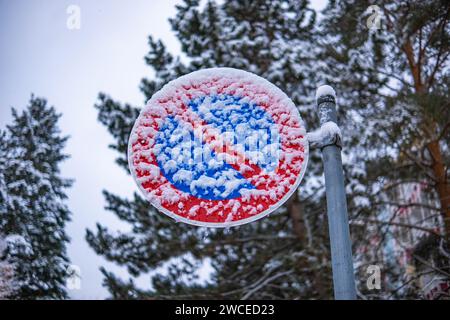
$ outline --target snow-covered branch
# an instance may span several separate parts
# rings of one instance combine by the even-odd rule
[[[6,299],[13,293],[14,289],[14,269],[12,265],[6,261],[1,260],[3,253],[6,248],[6,243],[5,239],[0,236],[0,300]]]

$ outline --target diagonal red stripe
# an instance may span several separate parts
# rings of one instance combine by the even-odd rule
[[[221,138],[221,132],[217,129],[212,128],[194,112],[187,108],[185,110],[185,120],[191,124],[195,130],[200,130],[202,133],[202,141],[209,146],[217,155],[222,154],[226,155],[224,158],[227,163],[233,168],[242,174],[242,176],[258,189],[265,189],[265,184],[256,184],[255,181],[259,177],[267,178],[268,177],[258,165],[250,162],[245,155]]]

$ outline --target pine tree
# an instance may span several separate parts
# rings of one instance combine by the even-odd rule
[[[320,43],[323,49],[320,57],[325,63],[329,77],[327,82],[334,84],[340,95],[340,109],[343,116],[351,116],[352,120],[343,131],[349,133],[350,144],[358,147],[344,149],[348,163],[346,167],[349,193],[354,194],[348,206],[353,218],[363,222],[352,229],[356,244],[368,248],[369,252],[361,256],[360,265],[383,263],[387,274],[399,279],[405,276],[396,265],[389,265],[379,259],[376,252],[382,250],[392,229],[390,223],[402,209],[411,206],[431,211],[430,215],[440,215],[444,226],[438,233],[447,238],[448,245],[450,234],[450,190],[448,176],[450,159],[449,140],[450,110],[449,105],[450,7],[447,1],[330,1],[322,20]],[[424,185],[432,203],[421,201],[411,203],[395,194],[398,188],[411,183]],[[384,297],[419,297],[414,288],[410,293],[391,288]],[[368,244],[368,234],[375,234],[378,244]],[[394,212],[386,218],[387,223],[379,224],[382,213]],[[438,242],[426,251],[439,250]],[[435,237],[435,229],[428,231],[430,237]],[[441,267],[448,268],[448,257],[445,263]],[[399,288],[404,288],[403,283],[399,283]],[[412,255],[418,260],[417,252]],[[413,225],[404,228],[418,227]]]
[[[331,294],[329,257],[322,184],[316,177],[320,172],[318,153],[313,153],[301,193],[295,194],[283,208],[269,218],[244,226],[227,230],[209,230],[176,223],[151,207],[149,203],[136,194],[133,199],[125,199],[104,191],[108,209],[133,227],[130,233],[112,232],[98,223],[96,231],[88,230],[86,238],[95,251],[108,259],[126,267],[132,276],[138,276],[162,267],[168,272],[152,272],[150,288],[138,289],[132,279],[125,281],[104,269],[105,283],[113,298],[142,298],[152,296],[162,298],[186,297],[205,298],[329,298]],[[202,9],[197,0],[187,0],[177,7],[177,14],[170,22],[184,53],[189,61],[187,65],[167,51],[162,41],[149,38],[150,51],[144,59],[155,70],[155,78],[142,80],[141,88],[147,100],[167,82],[181,75],[201,68],[226,66],[244,69],[264,77],[284,90],[301,109],[301,113],[311,128],[316,120],[313,100],[316,75],[312,67],[317,53],[313,45],[315,12],[308,8],[306,1],[225,1],[222,5],[210,0]],[[96,107],[99,111],[99,118],[116,140],[112,147],[120,153],[117,163],[127,170],[126,152],[129,133],[139,111],[136,107],[119,104],[105,94],[100,94]],[[207,261],[214,270],[209,282],[201,285],[194,280],[202,261]]]
[[[65,286],[69,261],[66,252],[66,245],[69,240],[64,228],[70,217],[70,212],[65,203],[66,196],[65,189],[71,185],[72,181],[60,177],[59,163],[69,157],[62,152],[68,137],[61,137],[57,123],[60,116],[53,107],[48,107],[46,100],[32,96],[26,109],[20,114],[14,109],[12,110],[13,120],[1,136],[0,157],[1,186],[0,201],[0,231],[6,238],[7,245],[0,260],[13,267],[14,274],[15,290],[7,298],[30,299],[56,299],[67,298]]]

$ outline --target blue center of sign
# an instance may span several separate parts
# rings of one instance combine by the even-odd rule
[[[213,200],[222,200],[238,198],[244,189],[254,189],[255,187],[250,183],[224,159],[224,154],[218,155],[188,126],[174,117],[167,117],[156,136],[155,149],[157,161],[162,173],[170,183],[180,190],[202,199]],[[219,130],[223,138],[231,145],[247,156],[263,170],[272,171],[277,167],[278,161],[279,138],[277,128],[270,116],[260,107],[254,104],[246,102],[244,98],[226,95],[200,97],[189,102],[189,107],[196,113],[208,124]]]

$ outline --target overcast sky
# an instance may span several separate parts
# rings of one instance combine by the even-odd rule
[[[27,104],[31,94],[45,98],[63,115],[59,123],[63,133],[71,136],[65,151],[72,156],[62,166],[62,176],[76,179],[75,184],[68,192],[68,205],[73,214],[72,221],[68,226],[68,232],[72,240],[68,248],[70,258],[73,264],[80,267],[82,279],[80,290],[70,290],[70,297],[80,299],[104,299],[108,294],[101,284],[103,278],[98,268],[102,265],[126,278],[126,271],[97,256],[84,240],[85,228],[94,228],[97,221],[113,229],[128,230],[129,226],[121,222],[111,213],[103,209],[105,204],[101,191],[105,189],[120,195],[129,196],[136,190],[135,183],[114,161],[117,154],[106,146],[114,141],[107,131],[97,120],[97,113],[93,106],[100,91],[110,94],[114,99],[141,106],[145,100],[138,88],[141,78],[153,76],[151,69],[145,65],[143,58],[148,51],[147,38],[150,34],[158,38],[162,38],[170,51],[175,54],[180,52],[179,44],[172,33],[167,19],[175,15],[175,0],[94,0],[42,0],[38,1],[22,0],[0,0],[0,127],[4,127],[11,119],[10,108],[23,109]],[[76,5],[80,10],[81,23],[80,28],[70,30],[67,26],[67,20],[72,17],[73,11],[67,12],[70,5]],[[148,276],[137,281],[143,286],[148,287]],[[322,8],[325,0],[314,2],[314,7]]]

